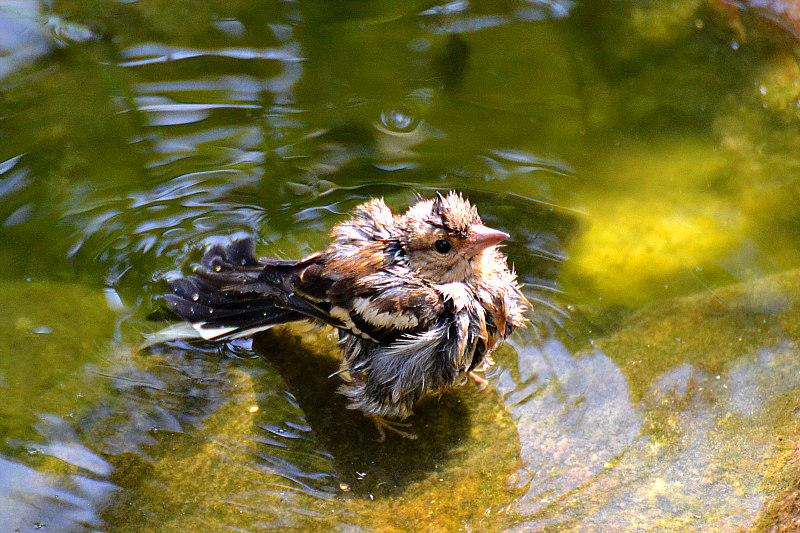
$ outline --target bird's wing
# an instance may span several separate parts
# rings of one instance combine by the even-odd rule
[[[339,327],[362,337],[382,344],[392,341],[401,335],[419,332],[432,327],[444,304],[439,294],[430,286],[409,278],[381,271],[354,279],[330,276],[321,264],[307,269],[298,278],[294,293],[311,302],[323,302],[328,305],[328,312],[331,318],[342,323]]]
[[[313,255],[298,261],[265,258],[257,259],[254,252],[254,243],[251,237],[231,242],[228,246],[217,245],[211,247],[202,258],[200,267],[192,275],[168,280],[170,291],[162,297],[173,312],[191,323],[200,336],[208,340],[222,340],[251,335],[275,325],[306,318],[317,319],[337,327],[343,325],[329,314],[329,306],[325,302],[315,303],[295,294],[292,289],[292,280],[301,272],[315,264],[317,257]]]
[[[320,253],[299,260],[257,259],[254,252],[254,243],[250,238],[232,242],[226,246],[213,246],[205,254],[198,269],[190,276],[169,280],[170,291],[163,297],[174,312],[191,323],[204,338],[218,340],[248,335],[281,323],[308,318],[317,320],[380,344],[392,342],[402,335],[414,334],[431,328],[445,307],[441,295],[429,285],[402,273],[380,270],[348,276],[329,269]]]

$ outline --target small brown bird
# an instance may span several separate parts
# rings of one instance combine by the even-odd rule
[[[256,259],[252,238],[209,248],[193,275],[170,280],[170,291],[164,297],[172,311],[189,322],[205,340],[227,340],[247,336],[281,323],[307,319],[337,327],[344,354],[339,373],[344,382],[339,391],[349,399],[348,405],[374,420],[383,441],[385,428],[411,439],[415,436],[398,429],[399,422],[411,415],[413,406],[429,392],[442,393],[471,377],[483,387],[487,382],[475,373],[492,366],[491,351],[516,328],[525,322],[524,313],[531,307],[497,245],[510,235],[483,225],[475,207],[459,194],[454,192],[418,202],[402,214],[393,215],[382,199],[374,199],[355,208],[352,218],[334,227],[329,248],[299,260]]]

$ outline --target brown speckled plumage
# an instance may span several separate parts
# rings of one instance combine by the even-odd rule
[[[414,204],[403,214],[393,215],[381,198],[357,206],[351,219],[334,226],[328,249],[297,261],[255,258],[252,238],[236,241],[226,247],[216,246],[207,251],[198,270],[190,277],[170,280],[171,291],[164,297],[174,312],[187,319],[206,340],[225,340],[249,335],[281,323],[308,318],[337,327],[344,352],[340,375],[344,382],[339,391],[349,399],[349,406],[375,419],[379,429],[387,428],[410,437],[384,420],[401,420],[412,414],[412,408],[427,392],[442,392],[463,382],[469,375],[482,382],[474,373],[491,364],[490,351],[525,321],[524,314],[530,307],[504,257],[495,246],[508,235],[483,225],[475,207],[460,195],[453,192]]]

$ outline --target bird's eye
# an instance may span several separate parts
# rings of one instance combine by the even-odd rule
[[[446,254],[450,251],[452,246],[448,241],[444,240],[437,240],[434,244],[435,250],[441,254]]]

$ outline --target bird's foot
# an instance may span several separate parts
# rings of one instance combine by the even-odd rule
[[[495,360],[491,356],[487,354],[484,359],[480,366],[479,366],[472,371],[479,372],[483,372],[487,370],[496,364]]]
[[[378,442],[384,442],[386,437],[386,430],[390,431],[406,439],[413,440],[418,438],[416,434],[410,433],[402,430],[401,427],[410,427],[409,423],[393,422],[389,421],[377,415],[367,415],[373,422],[379,434]]]
[[[468,376],[476,382],[479,386],[479,390],[483,390],[487,387],[489,383],[486,379],[479,375],[475,373],[477,371],[468,371]]]

